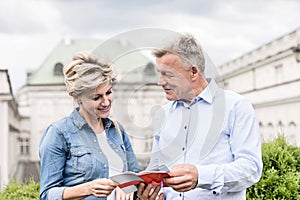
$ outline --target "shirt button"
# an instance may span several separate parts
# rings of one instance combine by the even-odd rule
[[[105,164],[104,167],[105,168],[108,166]]]
[[[96,140],[94,140],[94,143],[96,143]]]
[[[183,152],[185,149],[185,147],[183,147],[182,150]]]
[[[182,195],[180,192],[179,196],[181,197]]]
[[[184,126],[184,129],[187,129],[187,126]]]
[[[78,154],[81,154],[81,151],[79,151]]]

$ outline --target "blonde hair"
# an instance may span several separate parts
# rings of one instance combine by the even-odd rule
[[[161,49],[157,49],[152,51],[152,53],[155,57],[160,58],[165,55],[168,54],[175,54],[179,56],[182,60],[182,61],[185,65],[189,65],[191,64],[197,66],[201,73],[204,75],[205,67],[205,59],[200,45],[197,41],[192,35],[188,34],[181,34],[179,38],[171,43],[172,44],[167,45]]]
[[[88,52],[79,52],[74,55],[72,60],[70,64],[64,67],[64,74],[65,84],[68,92],[70,96],[79,96],[83,93],[90,90],[96,89],[101,83],[108,82],[112,83],[116,80],[112,70],[112,67],[108,64],[101,61]]]

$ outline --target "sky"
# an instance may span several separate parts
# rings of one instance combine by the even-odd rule
[[[180,0],[150,0],[146,1],[136,0],[126,1],[118,0],[9,0],[0,0],[0,69],[8,69],[14,93],[26,83],[26,71],[38,68],[54,47],[66,36],[73,38],[91,38],[108,39],[121,33],[141,28],[154,28],[165,29],[173,31],[193,34],[198,40],[215,65],[218,66],[235,58],[287,33],[291,32],[300,27],[300,0],[254,0],[250,1],[228,0]]]

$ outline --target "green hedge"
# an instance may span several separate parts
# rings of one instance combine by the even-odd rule
[[[40,185],[32,180],[31,180],[26,184],[21,184],[16,181],[13,181],[9,183],[5,189],[0,195],[0,200],[38,200],[39,198],[39,193]]]
[[[251,187],[247,189],[247,200],[300,200],[300,148],[292,145],[288,145],[284,137],[280,136],[272,142],[262,144],[262,157],[264,166],[262,176],[259,182]]]

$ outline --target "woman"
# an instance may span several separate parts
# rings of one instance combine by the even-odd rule
[[[114,191],[118,184],[108,179],[109,176],[122,171],[132,171],[136,172],[140,171],[128,137],[121,125],[109,118],[111,108],[113,99],[112,85],[115,80],[111,67],[107,64],[103,63],[86,52],[82,52],[74,55],[73,60],[69,65],[64,68],[65,84],[69,94],[78,105],[69,116],[53,123],[45,130],[40,143],[40,162],[41,166],[40,193],[40,199],[81,199],[85,198],[90,200],[95,199],[104,199]],[[122,195],[119,188],[117,195]]]

